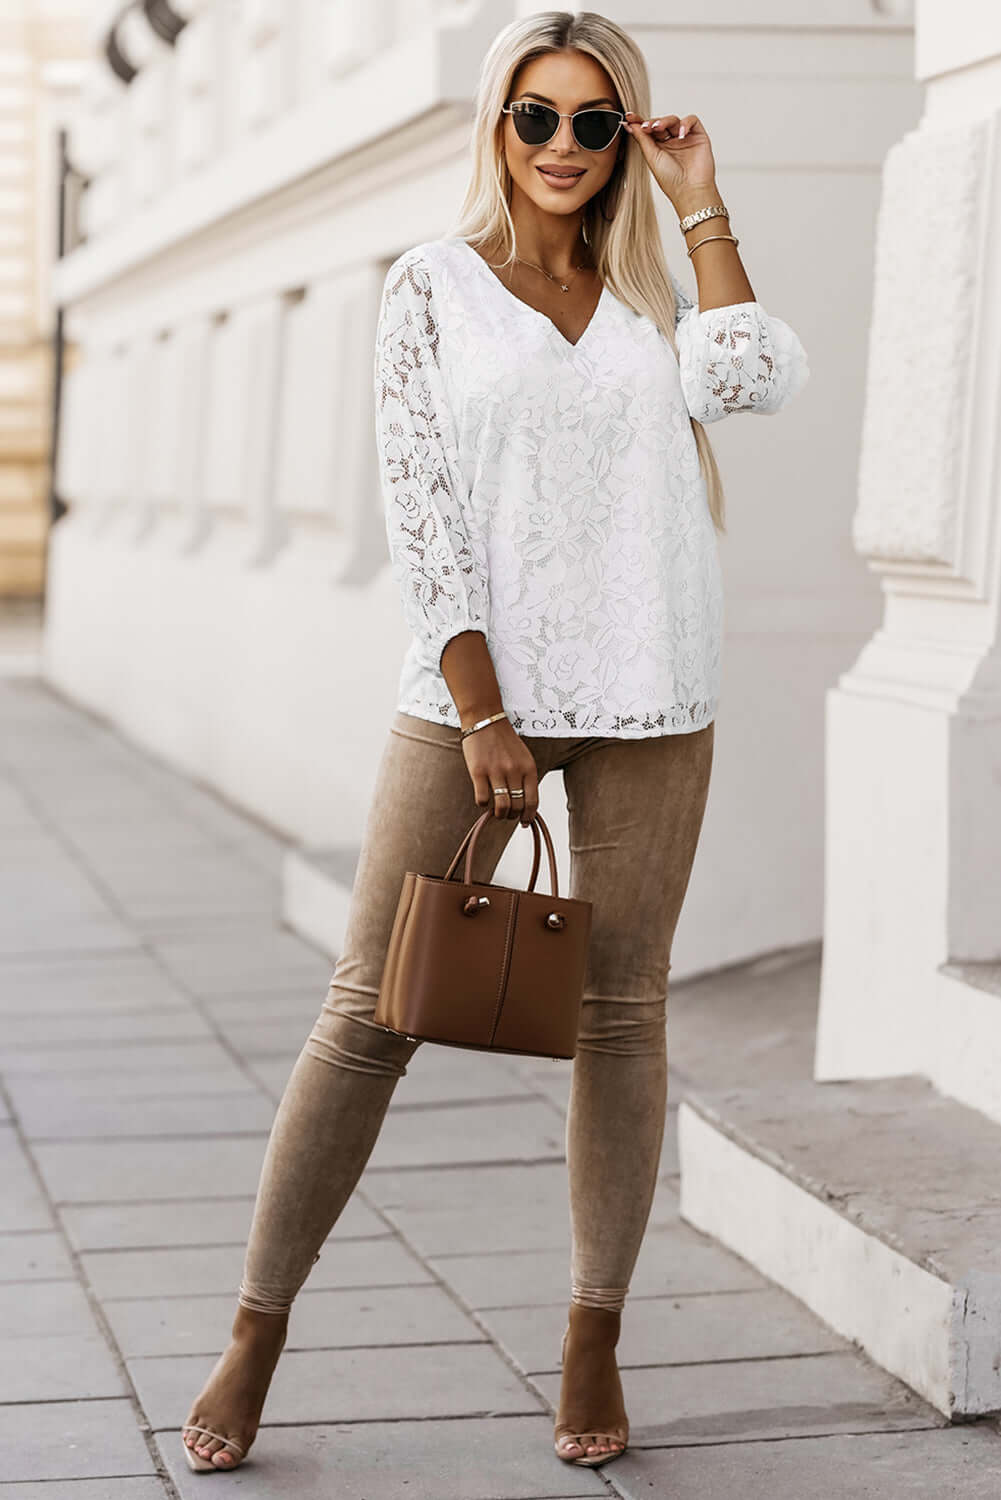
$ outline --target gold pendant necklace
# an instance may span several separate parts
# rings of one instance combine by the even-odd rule
[[[570,290],[570,286],[547,271],[542,267],[527,261],[520,257],[515,256],[515,260],[539,270],[551,280],[558,283],[562,292],[566,293]],[[579,272],[579,270],[584,268],[583,263],[574,268],[575,272]]]

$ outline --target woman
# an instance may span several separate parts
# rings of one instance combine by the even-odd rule
[[[493,807],[475,877],[486,882],[515,828],[533,820],[542,776],[561,768],[570,807],[571,895],[593,901],[592,932],[566,1132],[572,1236],[571,1291],[554,1450],[564,1462],[599,1465],[624,1451],[629,1431],[614,1348],[658,1173],[666,1105],[666,992],[671,948],[707,801],[720,673],[721,595],[715,532],[723,530],[721,483],[702,425],[736,411],[777,412],[807,381],[806,357],[794,332],[755,301],[720,197],[710,141],[697,115],[649,115],[647,74],[639,49],[620,28],[594,13],[543,12],[512,23],[497,36],[482,66],[473,142],[473,174],[457,232],[406,250],[387,272],[375,360],[377,430],[390,553],[412,637],[372,801],[342,950],[322,1010],[286,1086],[266,1152],[231,1341],[190,1411],[183,1438],[192,1465],[233,1469],[253,1442],[292,1303],[366,1164],[394,1089],[418,1043],[377,1026],[373,1012],[404,870],[444,871],[479,809]],[[675,208],[699,287],[696,307],[665,266],[652,187]]]

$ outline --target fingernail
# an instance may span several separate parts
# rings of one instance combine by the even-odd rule
[[[682,125],[679,130],[679,138],[683,138],[685,134],[685,130],[686,128]]]

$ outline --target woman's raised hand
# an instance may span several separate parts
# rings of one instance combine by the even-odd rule
[[[468,735],[460,742],[473,785],[476,803],[480,808],[492,807],[495,817],[520,820],[526,826],[531,823],[537,811],[539,799],[537,766],[531,751],[506,717]],[[510,797],[509,792],[524,791],[524,796]],[[507,788],[504,792],[495,793],[494,788]]]
[[[709,136],[697,115],[678,116],[671,114],[653,116],[646,121],[634,111],[625,111],[627,131],[637,143],[658,185],[670,200],[713,189],[715,181],[715,163]]]

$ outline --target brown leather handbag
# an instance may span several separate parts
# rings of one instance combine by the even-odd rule
[[[472,881],[472,863],[479,834],[493,814],[488,809],[470,826],[443,878],[407,870],[403,883],[374,1014],[375,1022],[410,1039],[476,1049],[559,1058],[574,1058],[592,917],[592,902],[559,896],[556,858],[549,830],[538,811],[530,825],[536,846],[527,890]],[[551,895],[534,891],[541,857],[540,827],[548,850]],[[451,879],[466,848],[463,879]]]

